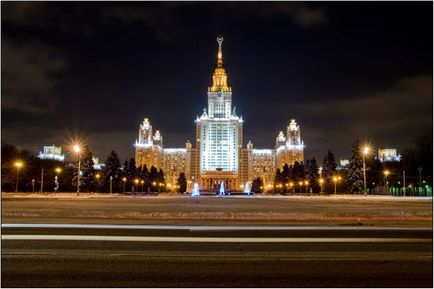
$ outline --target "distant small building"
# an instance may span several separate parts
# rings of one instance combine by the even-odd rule
[[[350,162],[348,161],[350,160],[345,159],[343,159],[339,161],[339,166],[343,168],[349,167],[348,166]]]
[[[92,159],[94,163],[93,168],[96,170],[100,170],[106,165],[103,163],[99,163],[99,158],[93,156]]]
[[[65,157],[63,153],[62,155],[62,150],[60,146],[58,147],[54,145],[50,146],[45,146],[43,147],[43,151],[39,152],[38,157],[38,158],[43,159],[47,159],[61,161],[63,162]]]
[[[401,155],[397,154],[397,149],[390,149],[384,148],[386,149],[379,149],[377,159],[381,162],[400,162],[401,158]]]

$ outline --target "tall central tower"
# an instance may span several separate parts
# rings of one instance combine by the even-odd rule
[[[214,71],[212,86],[208,88],[208,108],[204,108],[202,115],[196,119],[196,148],[198,149],[197,162],[198,171],[197,173],[201,188],[212,190],[216,188],[221,182],[225,183],[226,188],[231,189],[236,189],[241,182],[239,177],[240,171],[240,156],[242,148],[242,126],[243,122],[242,117],[238,117],[235,110],[232,106],[232,91],[228,84],[228,78],[223,65],[222,45],[223,41],[223,37],[217,37],[218,48],[217,61],[217,66]]]

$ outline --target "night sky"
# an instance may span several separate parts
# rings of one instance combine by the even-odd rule
[[[194,141],[195,119],[207,104],[207,88],[212,82],[212,74],[216,64],[217,46],[216,35],[224,35],[223,52],[224,64],[233,93],[233,104],[244,119],[244,146],[251,139],[255,148],[273,148],[278,131],[285,130],[292,117],[300,124],[308,158],[316,157],[320,162],[330,148],[338,159],[350,157],[350,147],[355,138],[368,141],[377,149],[383,147],[402,149],[412,145],[417,136],[432,132],[433,2],[377,3],[373,2],[247,3],[145,3],[95,2],[33,3],[1,2],[2,34],[1,42],[2,60],[1,115],[2,141],[39,152],[43,145],[55,144],[64,147],[74,138],[80,137],[103,162],[111,149],[116,150],[122,159],[132,157],[140,123],[144,117],[149,117],[154,129],[159,129],[163,135],[165,147],[184,147],[187,139]]]

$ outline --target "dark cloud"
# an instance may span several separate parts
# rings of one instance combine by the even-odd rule
[[[414,141],[414,136],[423,134],[432,131],[432,92],[432,75],[420,75],[396,81],[392,86],[376,93],[359,95],[349,99],[340,100],[327,105],[323,102],[304,103],[300,108],[306,115],[314,116],[309,121],[309,125],[304,126],[306,142],[310,145],[309,151],[314,155],[318,155],[327,147],[342,152],[349,151],[349,144],[356,138],[372,143],[376,148],[385,147],[397,147],[402,150],[406,146],[410,146]],[[316,127],[318,123],[325,123],[321,128]],[[340,157],[344,158],[349,156],[341,153]]]
[[[335,4],[307,2],[209,2],[205,3],[103,2],[82,3],[76,2],[53,3],[49,2],[2,2],[2,140],[36,150],[47,144],[65,144],[78,136],[90,144],[92,150],[103,160],[111,149],[116,149],[123,159],[132,156],[139,124],[145,116],[150,117],[153,127],[161,131],[167,147],[184,147],[186,140],[194,138],[194,119],[206,105],[206,89],[210,84],[215,61],[217,34],[224,34],[224,60],[233,92],[233,102],[245,120],[244,141],[252,140],[257,148],[272,148],[279,130],[285,130],[291,118],[296,118],[302,129],[302,136],[307,146],[306,155],[321,158],[330,148],[341,158],[348,157],[350,143],[357,137],[372,141],[375,145],[402,148],[410,144],[416,136],[432,128],[432,3],[391,3]]]

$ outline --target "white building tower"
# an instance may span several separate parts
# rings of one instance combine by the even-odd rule
[[[242,118],[236,115],[235,107],[232,109],[232,92],[227,83],[227,75],[223,66],[222,46],[223,38],[217,37],[218,46],[217,66],[213,75],[213,85],[208,88],[208,109],[204,109],[202,116],[196,119],[196,147],[199,151],[198,157],[199,171],[199,184],[202,189],[213,190],[223,181],[226,189],[232,190],[238,188],[241,182],[239,178],[240,170],[240,157],[242,142],[242,126],[243,122]]]

